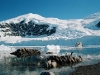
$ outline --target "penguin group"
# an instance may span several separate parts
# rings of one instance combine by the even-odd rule
[[[76,57],[72,56],[73,52],[70,53],[72,54],[68,55],[58,56],[54,55],[47,57],[42,66],[43,68],[47,69],[59,67],[61,66],[72,65],[77,63],[82,62],[82,57],[80,56]]]

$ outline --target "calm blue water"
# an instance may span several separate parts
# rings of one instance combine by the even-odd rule
[[[72,52],[74,52],[73,56],[76,56],[81,55],[83,58],[83,62],[72,66],[65,66],[60,68],[56,68],[48,70],[46,70],[40,67],[42,66],[39,66],[40,60],[35,57],[19,58],[15,56],[11,55],[9,54],[14,51],[12,47],[11,50],[7,50],[7,47],[5,50],[1,50],[0,48],[0,75],[40,75],[40,73],[46,71],[44,72],[50,71],[55,73],[55,75],[67,75],[74,70],[74,68],[80,65],[84,65],[91,64],[95,63],[100,62],[100,47],[90,48],[83,48],[80,50],[79,50],[75,48],[63,47],[59,50],[56,51],[58,51],[58,55],[65,55],[63,54],[68,53],[68,55]],[[44,51],[47,51],[47,48],[43,47],[33,47],[38,49],[42,52],[44,53],[41,55],[46,56]],[[16,49],[18,48],[17,46]]]

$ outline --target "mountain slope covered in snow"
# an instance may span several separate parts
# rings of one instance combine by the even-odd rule
[[[33,40],[53,40],[57,39],[55,40],[64,39],[66,40],[71,39],[76,39],[81,38],[87,36],[100,36],[100,12],[96,13],[95,13],[82,19],[74,19],[66,20],[62,20],[55,18],[45,18],[37,14],[33,14],[31,13],[16,17],[17,18],[13,18],[5,21],[0,22],[0,33],[1,39],[2,41],[6,41],[11,42],[10,39],[14,37],[16,41],[17,42],[18,42],[18,38],[21,39],[23,39],[25,41],[30,39]],[[9,39],[6,39],[8,38],[9,36]]]

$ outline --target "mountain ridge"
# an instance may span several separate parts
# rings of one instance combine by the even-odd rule
[[[91,15],[85,17],[84,19],[91,19],[100,18],[100,11],[93,14],[89,14]]]
[[[97,27],[96,26],[100,20],[100,17],[98,17],[96,17],[96,15],[99,16],[98,15],[100,16],[100,15],[99,11],[98,13],[96,13],[93,15],[92,13],[92,16],[86,19],[85,18],[81,19],[75,19],[65,20],[61,20],[57,18],[45,18],[37,14],[33,14],[31,13],[19,16],[5,21],[0,22],[1,27],[3,27],[1,31],[4,31],[6,27],[4,29],[4,26],[8,26],[8,29],[12,30],[10,32],[10,33],[13,32],[15,33],[13,34],[17,33],[17,36],[21,36],[19,34],[20,31],[22,33],[20,34],[26,34],[24,35],[28,34],[30,37],[33,33],[33,36],[36,35],[34,36],[38,36],[45,35],[45,37],[49,36],[50,37],[57,37],[61,38],[65,37],[69,39],[73,39],[80,38],[84,36],[100,36],[100,34],[97,33],[100,33],[100,29]],[[94,15],[95,17],[93,18]],[[23,27],[24,25],[24,29]],[[19,32],[19,28],[20,30]],[[31,34],[30,32],[31,30]],[[4,33],[6,33],[5,31]],[[31,37],[33,38],[35,37],[33,37]],[[12,27],[9,27],[10,26]]]

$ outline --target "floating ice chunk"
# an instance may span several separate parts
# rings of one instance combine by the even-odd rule
[[[75,45],[75,47],[79,50],[83,49],[82,48],[82,42],[77,42]]]
[[[53,54],[59,54],[60,50],[60,46],[58,45],[47,45],[47,49],[48,51],[46,52],[53,52]]]

